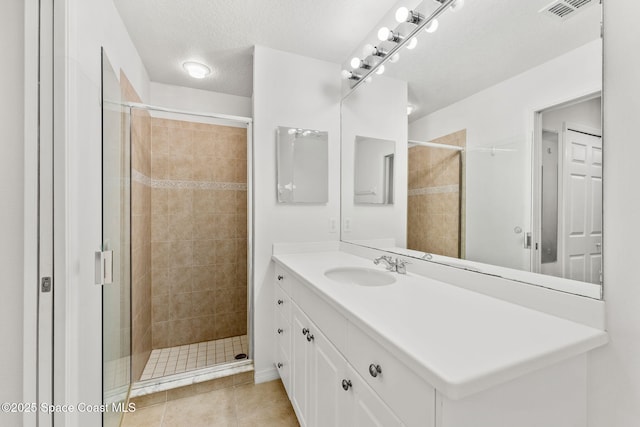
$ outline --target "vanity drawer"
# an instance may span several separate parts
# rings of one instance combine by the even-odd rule
[[[347,328],[347,320],[328,303],[302,283],[296,282],[293,288],[293,299],[303,312],[309,317],[340,352],[344,354],[346,350]]]
[[[280,285],[286,294],[291,295],[292,288],[291,279],[288,277],[289,273],[282,267],[276,263],[275,266],[275,270],[274,283]]]
[[[347,360],[373,389],[399,417],[405,425],[410,426],[433,427],[435,414],[435,390],[372,338],[356,326],[348,324]]]
[[[278,345],[279,350],[278,354],[290,359],[291,345],[291,336],[292,330],[290,321],[286,321],[282,316],[276,316],[276,323],[275,327],[276,337],[276,341]]]
[[[283,353],[281,348],[279,347],[277,352],[277,356],[275,364],[279,374],[288,396],[291,398],[291,381],[292,367],[290,362],[290,358]]]
[[[276,320],[279,316],[286,320],[287,323],[291,323],[291,299],[279,285],[275,285],[275,296],[274,301],[276,316]]]

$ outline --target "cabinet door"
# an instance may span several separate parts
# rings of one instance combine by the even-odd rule
[[[293,308],[291,337],[292,341],[291,357],[292,373],[291,383],[292,385],[292,396],[291,400],[301,426],[313,426],[309,422],[310,407],[312,398],[310,395],[311,374],[314,354],[312,342],[307,340],[307,334],[302,332],[310,330],[311,322],[307,317],[295,304]]]
[[[310,425],[319,426],[351,427],[350,410],[352,403],[352,397],[348,390],[344,390],[342,384],[343,379],[347,379],[348,375],[347,362],[332,343],[319,331],[312,330],[314,349],[314,357],[311,376],[311,387],[312,409],[310,421]]]
[[[382,427],[403,426],[401,422],[394,414],[391,410],[366,383],[353,368],[349,367],[349,378],[352,384],[351,389],[353,401],[352,403],[351,426],[356,427],[370,427],[377,426]]]

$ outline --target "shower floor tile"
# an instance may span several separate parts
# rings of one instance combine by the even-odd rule
[[[241,353],[248,354],[248,342],[247,335],[243,335],[210,341],[160,349],[154,349],[151,354],[140,379],[142,381],[202,368],[224,363],[236,361],[235,356]]]

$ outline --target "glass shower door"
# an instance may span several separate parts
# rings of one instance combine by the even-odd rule
[[[102,294],[103,386],[103,403],[109,408],[103,414],[103,426],[119,426],[129,390],[131,375],[131,305],[130,301],[131,279],[131,252],[130,231],[131,227],[130,160],[129,110],[122,105],[120,83],[103,49],[102,54],[102,246],[102,253],[97,255],[99,276],[98,281],[103,283]]]

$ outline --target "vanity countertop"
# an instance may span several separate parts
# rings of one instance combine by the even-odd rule
[[[384,270],[383,266],[375,266],[371,260],[338,251],[273,255],[273,259],[307,284],[351,322],[365,331],[440,392],[452,399],[459,399],[604,345],[608,340],[607,332],[428,278],[410,273],[403,275],[395,273],[397,281],[390,285],[373,287],[339,283],[327,278],[323,273],[330,268],[356,266]]]

